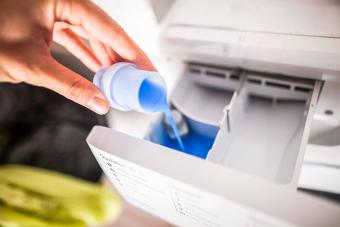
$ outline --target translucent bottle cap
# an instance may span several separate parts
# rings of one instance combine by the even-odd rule
[[[109,102],[111,107],[123,111],[127,111],[131,110],[131,108],[125,107],[116,102],[114,98],[111,93],[111,87],[117,71],[126,66],[130,65],[135,68],[135,65],[127,63],[116,63],[116,64],[100,69],[95,75],[93,79],[93,83],[102,91]]]
[[[113,108],[125,111],[134,109],[138,111],[147,113],[151,112],[160,111],[166,100],[166,90],[165,83],[162,77],[156,72],[147,71],[138,69],[137,66],[131,63],[117,63],[109,67],[100,70],[95,74],[93,82],[97,87],[101,89]]]

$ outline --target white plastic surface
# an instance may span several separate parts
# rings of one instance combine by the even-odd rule
[[[219,126],[223,113],[223,108],[228,105],[230,101],[233,94],[233,91],[222,90],[200,85],[201,84],[196,83],[194,79],[195,75],[185,74],[181,79],[178,84],[173,93],[171,99],[172,104],[181,112],[185,115],[196,121],[203,123],[208,124],[215,126]]]
[[[184,1],[176,1],[167,17],[166,23],[169,24],[213,28],[220,28],[243,31],[291,35],[311,36],[320,37],[340,37],[340,3],[335,0],[288,0],[284,1],[278,0],[230,0],[226,1],[212,0],[188,0]]]
[[[161,48],[172,57],[186,61],[245,68],[257,71],[261,71],[318,79],[322,77],[324,73],[331,73],[340,77],[340,65],[338,61],[340,57],[340,2],[331,0],[315,0],[309,1],[303,0],[291,1],[268,0],[214,1],[205,0],[199,1],[190,0],[186,1],[176,1],[163,25]]]
[[[339,217],[340,207],[282,187],[267,181],[227,168],[161,146],[120,133],[108,128],[100,127],[95,127],[87,139],[89,146],[106,174],[122,196],[130,203],[142,209],[179,226],[215,227],[234,226],[246,227],[253,226],[263,227],[304,226],[312,227],[323,226],[338,227],[340,223]]]

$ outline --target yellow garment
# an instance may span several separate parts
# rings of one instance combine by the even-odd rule
[[[48,227],[71,226],[77,227],[100,224],[113,219],[119,215],[122,205],[122,203],[118,196],[104,186],[84,181],[76,178],[52,171],[32,167],[16,165],[4,165],[0,167],[0,226],[7,227],[32,227],[37,227],[44,226]]]

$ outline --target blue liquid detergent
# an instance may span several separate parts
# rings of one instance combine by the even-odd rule
[[[193,129],[190,129],[190,133],[186,135],[182,138],[185,148],[185,153],[204,159],[207,157],[208,153],[212,146],[214,142],[214,138],[206,136],[194,131]],[[179,150],[180,148],[177,142],[175,143],[174,139],[170,138],[164,128],[158,128],[157,132],[158,136],[153,137],[152,136],[151,141],[173,149]]]
[[[164,108],[163,112],[165,115],[167,119],[173,130],[175,136],[177,140],[181,150],[182,151],[186,152],[185,151],[185,147],[181,138],[177,127],[176,128],[176,124],[168,106],[168,104],[167,103],[166,108]]]
[[[209,128],[210,134],[204,134],[204,131],[197,131],[197,129],[188,124],[189,133],[187,133],[181,137],[182,140],[185,147],[185,151],[184,152],[190,155],[198,157],[204,159],[206,158],[214,143],[217,132],[217,126],[216,128],[216,132],[212,133],[213,128]],[[182,151],[176,139],[171,137],[168,132],[167,127],[164,120],[160,119],[154,123],[152,129],[148,135],[148,139],[153,142],[169,148],[177,150]],[[187,123],[200,124],[198,123],[194,123],[187,118]],[[203,124],[202,127],[206,127]]]
[[[140,104],[143,108],[144,109],[151,112],[163,112],[172,128],[175,136],[180,147],[181,151],[185,151],[185,148],[183,142],[181,138],[175,122],[172,115],[171,114],[168,103],[167,104],[166,91],[163,87],[160,86],[148,79],[146,79],[142,84],[139,91],[139,100]]]

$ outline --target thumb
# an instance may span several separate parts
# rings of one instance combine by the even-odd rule
[[[100,91],[95,85],[78,74],[57,62],[56,60],[51,57],[46,59],[44,63],[38,70],[42,71],[38,72],[39,76],[37,76],[37,71],[33,77],[33,81],[27,81],[30,83],[50,89],[79,104],[82,105],[99,114],[103,114],[107,113],[109,109],[109,105],[103,94]]]

